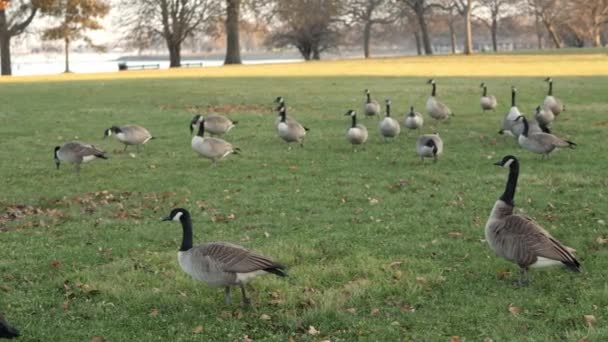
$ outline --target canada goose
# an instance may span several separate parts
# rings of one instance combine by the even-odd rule
[[[554,120],[555,116],[551,110],[545,107],[537,106],[535,114],[535,119],[541,127],[549,127]]]
[[[385,102],[386,104],[386,116],[379,124],[379,132],[385,139],[389,138],[393,138],[399,135],[401,129],[399,123],[394,119],[390,115],[390,111],[391,101],[387,99]]]
[[[295,142],[299,143],[301,147],[303,147],[303,143],[306,133],[309,129],[303,126],[293,119],[291,122],[286,121],[286,108],[284,104],[281,104],[279,108],[279,113],[280,121],[276,128],[277,129],[277,133],[284,141],[288,143]]]
[[[427,83],[432,85],[432,91],[431,95],[427,100],[426,105],[426,109],[428,113],[433,119],[438,120],[442,120],[446,119],[453,114],[449,107],[444,104],[436,99],[436,83],[434,79],[430,79]]]
[[[541,154],[545,157],[557,147],[569,147],[573,149],[576,147],[575,143],[570,141],[564,140],[552,134],[543,132],[529,133],[529,125],[527,120],[524,116],[520,116],[516,121],[523,120],[524,129],[518,140],[520,146],[534,153]]]
[[[56,146],[54,149],[54,159],[57,169],[59,169],[61,161],[73,164],[75,165],[76,172],[79,173],[81,163],[91,161],[98,158],[103,159],[108,159],[104,151],[97,148],[94,145],[86,144],[79,142],[68,142],[60,146]]]
[[[422,116],[419,112],[415,112],[413,106],[411,106],[409,112],[406,116],[404,122],[404,126],[409,129],[416,129],[420,130],[420,129],[423,125],[424,121]]]
[[[550,110],[556,116],[557,116],[563,111],[565,111],[565,107],[559,99],[553,96],[553,81],[551,77],[549,77],[544,80],[549,83],[548,93],[544,100],[544,106]]]
[[[516,96],[517,90],[513,85],[511,88],[511,106],[508,113],[503,120],[502,127],[498,134],[505,134],[517,137],[521,133],[517,134],[511,130],[515,124],[515,120],[522,115],[519,110],[516,104]],[[523,132],[523,127],[521,129]]]
[[[418,139],[416,145],[416,153],[420,156],[422,161],[424,161],[424,158],[427,157],[433,158],[435,163],[438,159],[438,156],[442,154],[443,150],[443,142],[438,133],[433,134],[429,134],[421,135]]]
[[[356,145],[360,145],[365,143],[368,137],[368,132],[366,127],[361,124],[357,124],[356,111],[350,110],[346,112],[345,116],[350,116],[352,119],[352,124],[347,130],[346,137],[349,142],[353,145],[353,151]]]
[[[208,115],[205,117],[197,113],[193,118],[191,122],[190,129],[192,133],[200,121],[204,119],[206,131],[212,135],[220,136],[228,132],[235,127],[238,121],[234,121],[224,116],[213,114]]]
[[[197,135],[192,138],[191,143],[192,149],[196,151],[202,157],[213,160],[212,166],[216,166],[218,160],[220,160],[230,154],[238,154],[241,149],[233,147],[233,145],[219,138],[208,137],[204,137],[205,127],[205,121],[204,119],[199,122],[199,129]]]
[[[248,281],[260,275],[271,273],[281,277],[287,276],[284,265],[273,261],[269,258],[240,246],[226,242],[211,242],[193,247],[192,223],[189,211],[180,207],[172,210],[169,216],[162,221],[176,221],[181,223],[183,231],[182,243],[178,253],[178,262],[183,271],[195,279],[203,282],[212,287],[225,287],[225,304],[230,305],[230,286],[240,286],[244,305],[250,305],[250,299],[246,296],[245,285]]]
[[[553,237],[536,222],[529,217],[513,214],[514,206],[514,199],[519,173],[519,162],[514,156],[508,155],[494,165],[510,169],[504,193],[499,198],[495,203],[485,227],[485,237],[491,249],[498,255],[516,264],[520,267],[519,285],[521,286],[528,282],[527,273],[530,267],[542,267],[563,264],[572,271],[579,272],[580,265],[572,253],[574,250],[565,246]]]
[[[483,91],[482,95],[480,99],[480,103],[483,113],[487,110],[495,110],[497,103],[496,97],[493,95],[487,95],[487,88],[486,84],[482,82],[480,86],[483,90]]]
[[[282,106],[286,106],[284,107],[287,108],[287,106],[283,97],[279,96],[273,101],[279,105],[276,109],[278,112]],[[288,123],[293,122],[297,122],[295,119],[288,115],[286,115],[286,122]],[[281,121],[281,116],[279,115],[275,120],[275,129],[278,129],[278,125]]]
[[[154,139],[150,133],[147,129],[141,126],[133,124],[121,126],[113,126],[109,128],[104,131],[104,139],[114,134],[118,140],[124,144],[124,148],[123,151],[125,151],[129,145],[136,145],[138,153],[139,151],[139,146],[146,144],[149,140]]]
[[[376,101],[371,98],[371,94],[369,90],[365,88],[364,92],[366,96],[366,100],[364,104],[364,113],[366,117],[375,116],[379,114],[381,110],[380,104]]]
[[[10,339],[15,338],[20,336],[20,332],[15,328],[9,325],[6,321],[2,315],[0,315],[0,338]]]

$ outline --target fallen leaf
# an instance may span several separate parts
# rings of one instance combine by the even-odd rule
[[[511,276],[511,272],[508,270],[502,270],[498,272],[498,278],[502,280],[507,279]]]
[[[390,263],[386,266],[386,268],[390,268],[392,267],[401,265],[404,262],[396,260],[398,261],[394,261]]]
[[[92,336],[91,342],[103,342],[104,338],[103,340],[103,337],[99,336],[94,336],[93,338]]]
[[[346,309],[347,312],[353,314],[354,314],[358,311],[357,310],[356,308],[350,308]]]
[[[448,235],[449,236],[453,238],[459,238],[463,236],[463,233],[459,232],[449,232]]]
[[[299,169],[299,167],[297,166],[289,166],[288,169],[292,171],[295,171]]]
[[[289,340],[287,341],[290,342],[295,342],[295,340],[293,336],[290,336]]]
[[[585,323],[586,321],[587,326],[591,328],[595,326],[596,322],[597,321],[595,316],[593,315],[584,315]]]
[[[261,320],[270,320],[271,318],[270,316],[266,314],[262,314],[260,317]]]
[[[375,198],[368,198],[369,203],[372,205],[378,204],[379,203],[379,199]]]
[[[155,308],[154,309],[153,308],[149,314],[150,317],[157,317],[159,314],[159,310]]]
[[[417,276],[419,277],[416,277],[416,282],[420,284],[426,284],[427,282],[426,278],[421,276]]]
[[[61,266],[61,262],[54,260],[56,261],[52,261],[50,264],[51,267],[55,268],[59,268]]]
[[[311,325],[310,327],[309,325],[309,328],[307,332],[309,335],[314,336],[319,335],[320,331],[318,331],[315,327]]]
[[[460,337],[458,336],[451,336],[450,341],[451,342],[458,342],[460,341]]]
[[[518,307],[512,305],[514,304],[509,304],[508,309],[509,312],[514,315],[518,315],[521,311],[522,310]]]
[[[604,238],[600,236],[600,238],[599,236],[596,240],[596,242],[600,244],[604,244],[608,243],[608,239]]]
[[[415,311],[415,307],[407,303],[401,305],[401,310],[409,312],[413,312]]]
[[[376,315],[380,313],[380,309],[376,308],[373,308],[370,313],[372,315]]]
[[[200,334],[204,330],[202,325],[199,325],[197,326],[191,331],[195,334]]]
[[[248,335],[244,335],[242,341],[243,342],[253,342],[253,340],[251,338],[250,339]]]

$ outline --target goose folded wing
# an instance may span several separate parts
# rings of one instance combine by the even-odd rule
[[[283,268],[283,266],[265,257],[240,246],[228,243],[220,242],[205,245],[201,252],[212,259],[217,263],[221,265],[221,268],[226,272],[245,273],[274,268]]]
[[[78,144],[74,146],[73,151],[78,155],[84,156],[95,155],[102,155],[106,153],[102,150],[98,148],[93,145],[83,144]]]

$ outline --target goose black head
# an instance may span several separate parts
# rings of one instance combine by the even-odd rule
[[[56,168],[59,169],[60,165],[60,161],[58,157],[57,153],[60,148],[60,146],[56,146],[54,149],[54,161],[56,165]]]
[[[427,84],[435,84],[435,80],[433,79],[429,79],[427,82]]]
[[[553,81],[551,77],[548,77],[543,81],[551,83]]]
[[[486,86],[485,82],[483,82],[480,84],[480,88],[482,88]]]
[[[536,107],[536,113],[540,113],[541,109],[541,106],[540,105]]]
[[[364,89],[364,94],[369,95],[370,93],[369,89]]]
[[[192,135],[195,126],[199,123],[200,123],[202,116],[199,114],[198,114],[194,116],[191,121],[189,127],[191,133]]]
[[[348,110],[344,115],[346,116],[350,116],[352,117],[356,116],[356,111],[351,109],[352,110]]]
[[[103,138],[105,139],[105,138],[110,136],[113,134],[121,133],[122,132],[120,128],[117,126],[112,126],[106,130],[105,129]]]
[[[518,161],[516,157],[511,155],[504,156],[502,160],[495,163],[493,164],[499,166],[506,168],[508,168],[514,163],[518,163]]]
[[[168,216],[162,219],[162,221],[177,221],[179,222],[182,218],[186,218],[190,217],[190,215],[189,211],[183,208],[174,208]]]
[[[278,96],[274,101],[275,103],[282,104],[284,103],[284,98],[280,96]]]
[[[520,120],[522,120],[522,122],[524,122],[528,120],[524,117],[526,116],[521,115],[517,117],[514,121],[516,121],[516,122]]]

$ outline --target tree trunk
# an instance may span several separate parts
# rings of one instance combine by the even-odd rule
[[[416,16],[421,30],[422,38],[424,49],[426,55],[432,55],[433,53],[427,26],[426,21],[424,15],[424,9],[420,3],[417,3],[415,9]]]
[[[535,22],[537,38],[538,49],[541,50],[543,49],[543,40],[542,29],[539,16],[535,8]]]
[[[314,45],[316,46],[313,46],[312,57],[313,60],[319,60],[321,59],[320,56],[319,46],[318,45]]]
[[[593,28],[592,35],[593,35],[592,40],[593,38],[592,43],[594,47],[602,47],[601,36],[601,27],[596,26]]]
[[[451,46],[451,50],[452,54],[456,54],[456,39],[457,41],[456,33],[454,29],[454,23],[450,20],[448,23],[449,29]]]
[[[0,55],[1,71],[1,75],[12,75],[11,64],[10,41],[11,36],[8,31],[6,19],[6,15],[5,10],[0,10]]]
[[[227,0],[227,15],[225,24],[227,43],[227,49],[224,64],[242,64],[240,53],[239,34],[240,7],[241,0]]]
[[[465,31],[465,39],[464,54],[469,55],[473,53],[472,38],[471,16],[472,0],[467,0],[467,3],[464,9]]]
[[[563,43],[560,37],[556,31],[552,24],[545,21],[545,26],[556,48],[559,49],[563,47]]]
[[[69,62],[69,52],[70,42],[69,38],[65,38],[64,40],[65,54],[65,73],[70,73]]]
[[[497,40],[498,22],[497,20],[494,16],[494,18],[492,18],[491,29],[491,35],[493,51],[496,52],[497,52]]]
[[[366,59],[370,57],[370,48],[371,30],[372,26],[371,22],[367,21],[364,26],[363,34],[364,54],[364,58],[367,58]]]
[[[174,68],[181,67],[181,43],[175,42],[168,42],[168,45],[170,57],[170,68]]]
[[[418,30],[414,30],[413,32],[414,34],[417,51],[417,55],[419,56],[422,55],[422,44],[420,34]]]

